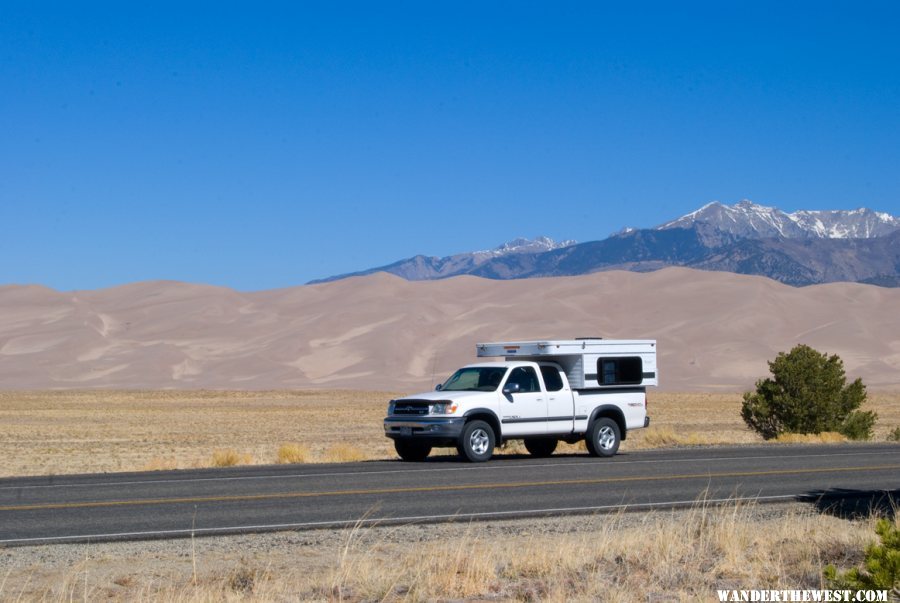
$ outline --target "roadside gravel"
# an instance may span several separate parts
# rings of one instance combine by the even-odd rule
[[[628,530],[645,524],[651,514],[634,512],[611,515],[578,515],[477,522],[460,522],[295,531],[158,540],[77,544],[61,544],[0,548],[0,600],[127,599],[144,598],[153,599],[177,585],[213,584],[244,579],[248,576],[289,576],[300,571],[312,581],[326,582],[340,569],[348,552],[385,558],[386,562],[423,544],[447,543],[448,548],[459,547],[474,536],[483,541],[517,541],[578,534],[602,529],[605,523],[615,521],[615,530]],[[763,521],[809,510],[808,506],[792,503],[755,505],[748,509],[753,521]],[[691,509],[655,512],[668,516],[676,522]]]

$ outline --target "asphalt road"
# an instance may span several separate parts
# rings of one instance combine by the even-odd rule
[[[357,522],[408,523],[610,511],[622,509],[637,510],[693,504],[698,500],[754,499],[762,502],[800,500],[823,506],[849,500],[882,503],[889,496],[900,502],[900,445],[867,445],[737,447],[624,452],[611,459],[596,459],[585,455],[555,456],[548,458],[497,458],[485,464],[465,464],[452,457],[437,457],[420,464],[385,461],[324,465],[290,465],[161,472],[0,479],[0,546],[61,542],[156,538],[347,525]]]

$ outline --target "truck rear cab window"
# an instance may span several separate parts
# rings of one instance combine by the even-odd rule
[[[603,358],[597,360],[597,378],[600,385],[633,385],[642,383],[643,379],[643,365],[641,357],[637,356],[633,357]]]
[[[563,390],[564,385],[558,369],[554,367],[541,365],[540,369],[547,391],[552,392]]]

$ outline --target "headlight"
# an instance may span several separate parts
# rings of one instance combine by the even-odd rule
[[[391,400],[388,405],[387,410],[387,415],[390,416],[394,414],[395,402],[394,400]]]
[[[434,403],[431,407],[431,414],[440,415],[447,414],[451,414],[455,413],[458,407],[456,403],[451,401],[443,401]]]

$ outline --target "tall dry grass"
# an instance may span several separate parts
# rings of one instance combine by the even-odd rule
[[[355,462],[364,460],[371,458],[369,454],[358,447],[351,444],[341,443],[330,445],[325,451],[321,458],[326,462]]]
[[[240,453],[232,449],[215,450],[212,455],[210,464],[214,467],[228,467],[240,465],[248,465],[253,463],[253,459],[252,455],[245,453]]]
[[[334,391],[252,392],[170,391],[56,391],[48,392],[0,392],[0,425],[4,425],[0,446],[0,476],[188,468],[212,465],[215,450],[232,450],[251,457],[254,463],[286,462],[280,448],[285,442],[303,446],[302,462],[340,462],[350,460],[396,458],[391,441],[383,436],[382,421],[387,401],[398,394],[379,392]],[[762,439],[746,427],[740,418],[741,395],[725,393],[662,393],[653,391],[649,393],[650,428],[632,431],[623,445],[624,450],[678,446],[761,443]],[[883,442],[900,423],[900,393],[871,393],[868,407],[879,412],[874,438]],[[523,445],[513,442],[499,454],[526,454]],[[561,453],[585,453],[583,444],[559,446]],[[449,448],[436,453],[453,453]]]
[[[28,568],[13,568],[0,592],[0,600],[283,601],[649,601],[714,601],[716,589],[823,589],[821,569],[830,562],[845,567],[860,563],[865,545],[874,540],[873,520],[850,521],[818,513],[807,507],[776,507],[737,502],[712,507],[701,500],[690,509],[638,514],[597,515],[551,519],[427,526],[367,527],[359,525],[334,533],[232,537],[230,546],[219,544],[229,539],[198,539],[194,555],[182,555],[187,544],[170,543],[171,553],[145,556],[139,561],[111,553],[113,545],[96,545],[93,555],[53,573],[29,577]],[[192,567],[200,568],[195,578]]]
[[[837,432],[823,432],[818,434],[801,434],[787,433],[779,435],[775,440],[780,443],[788,443],[792,444],[799,443],[841,443],[850,441],[847,437]]]
[[[303,444],[293,443],[285,443],[278,448],[276,460],[278,464],[307,463],[311,457],[309,448]]]

